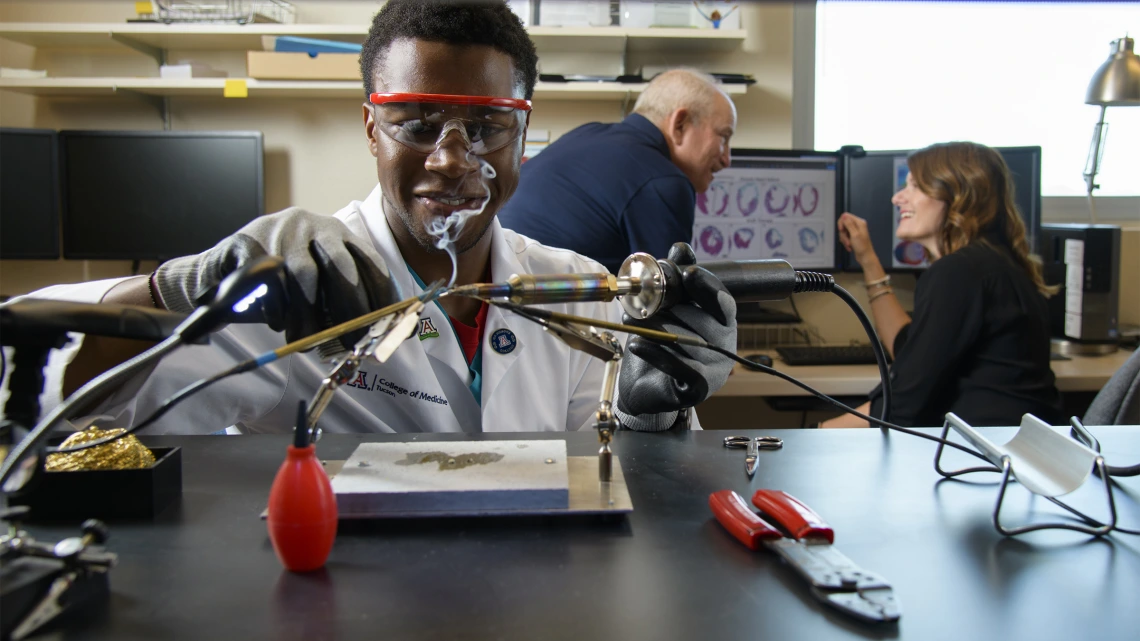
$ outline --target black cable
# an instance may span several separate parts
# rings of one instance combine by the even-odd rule
[[[865,415],[782,372],[741,357],[736,354],[713,345],[703,346],[744,365],[750,369],[767,373],[788,381],[841,410],[883,427],[898,431],[943,444],[967,453],[989,463],[983,455],[959,444]],[[524,307],[511,305],[500,305],[508,308],[517,314],[541,325],[541,320]],[[673,344],[666,341],[658,341],[645,337],[641,338],[669,346]]]
[[[788,297],[788,300],[795,315],[798,321],[802,321],[803,319],[798,309],[794,300],[794,295]]]
[[[259,366],[257,359],[251,359],[207,378],[201,379],[183,388],[167,399],[143,421],[117,434],[79,445],[64,448],[52,447],[47,448],[48,453],[67,454],[99,446],[126,437],[147,427],[156,421],[182,401],[205,388],[223,379],[252,370]]]
[[[887,352],[882,347],[878,332],[874,331],[874,326],[857,300],[844,289],[836,284],[836,278],[830,274],[822,274],[817,271],[802,271],[796,270],[796,288],[792,290],[793,294],[804,292],[831,292],[844,301],[855,314],[871,342],[871,349],[874,353],[874,359],[879,366],[879,379],[882,389],[882,408],[878,418],[884,422],[890,419],[891,394],[890,389],[890,375],[887,371]]]
[[[1110,476],[1117,477],[1131,477],[1140,476],[1140,464],[1128,466],[1118,466],[1106,465],[1106,469]]]
[[[736,354],[713,345],[707,345],[708,349],[712,350],[742,364],[749,369],[766,373],[778,377],[791,383],[841,410],[884,428],[890,429],[935,442],[957,449],[989,463],[990,461],[981,454],[962,445],[934,436],[866,415],[819,391],[787,374],[773,368],[751,361]]]
[[[1096,452],[1101,454],[1101,447],[1098,440],[1090,433],[1085,430],[1083,424],[1081,424],[1082,429],[1078,431],[1077,427],[1071,427],[1070,436]],[[1111,466],[1106,464],[1106,470],[1110,477],[1129,477],[1140,476],[1140,464],[1128,466]],[[1079,420],[1074,416],[1072,420],[1080,424]]]
[[[183,388],[167,399],[150,415],[141,422],[117,434],[83,444],[62,449],[56,448],[47,448],[48,453],[66,454],[80,451],[108,443],[128,436],[144,429],[156,421],[180,402],[215,383],[231,376],[247,372],[261,366],[260,359],[256,358],[245,361],[205,379],[201,379]],[[442,294],[443,280],[435,282],[419,296],[422,303],[429,304]]]
[[[6,353],[2,347],[0,347],[0,382],[1,384],[6,375],[7,362],[6,361]]]
[[[847,303],[860,321],[870,341],[875,355],[881,381],[883,400],[880,417],[884,422],[889,420],[889,409],[892,404],[892,392],[887,363],[886,353],[878,336],[870,320],[856,299],[848,292],[838,285],[834,285],[831,291]]]
[[[841,298],[851,309],[859,320],[871,342],[878,366],[883,394],[883,400],[880,419],[884,422],[889,421],[889,414],[892,403],[892,393],[885,352],[873,325],[857,300],[843,288],[836,284],[833,275],[823,273],[798,270],[794,272],[795,284],[792,293],[813,292],[831,292]]]
[[[709,349],[740,363],[749,369],[770,374],[789,382],[845,412],[861,418],[879,426],[935,442],[956,449],[988,463],[991,463],[984,455],[957,443],[932,435],[921,432],[866,415],[824,394],[788,375],[775,369],[755,362],[713,345],[704,345]],[[530,313],[526,308],[512,305],[508,309],[533,322],[542,324],[540,318]],[[1134,535],[1140,535],[1140,531],[1116,526],[1113,531]],[[665,345],[670,345],[665,341],[656,341],[650,338],[641,337]]]
[[[73,411],[82,410],[102,395],[107,388],[120,384],[181,345],[181,335],[174,335],[90,380],[39,421],[36,425],[9,453],[0,466],[0,486],[7,483],[21,461],[32,451],[45,441],[52,429]]]

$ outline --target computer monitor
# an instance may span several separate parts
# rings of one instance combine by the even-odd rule
[[[925,253],[917,243],[897,239],[894,234],[898,224],[899,211],[890,202],[891,198],[905,183],[908,172],[906,158],[910,151],[867,151],[865,155],[851,154],[845,156],[843,195],[844,209],[867,220],[869,234],[881,263],[889,271],[916,271],[926,269]],[[1014,198],[1027,229],[1031,250],[1037,252],[1041,226],[1041,148],[1036,146],[1026,147],[995,147],[1009,166],[1014,184]],[[860,267],[849,253],[841,251],[841,262],[845,270],[859,271]]]
[[[841,183],[841,157],[836,153],[800,150],[733,149],[731,166],[718,173],[707,191],[698,195],[692,244],[699,261],[784,258],[798,269],[834,269],[836,265],[836,229]]]
[[[261,132],[105,131],[61,131],[59,135],[63,216],[63,251],[66,259],[102,259],[162,260],[204,251],[264,212],[263,141]]]
[[[56,131],[35,129],[0,128],[0,259],[58,259],[60,255],[60,240],[58,170],[56,150]]]
[[[1037,254],[1041,252],[1041,170],[1042,152],[1040,146],[1030,146],[1026,147],[1002,147],[996,148],[1003,157],[1011,173],[1014,184],[1014,198],[1026,226],[1031,252]]]

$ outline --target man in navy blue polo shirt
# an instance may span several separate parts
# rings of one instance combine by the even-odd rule
[[[640,251],[664,258],[673,243],[692,239],[696,193],[707,190],[716,172],[729,166],[729,142],[736,126],[736,107],[710,76],[694,70],[674,69],[654,77],[635,104],[632,114],[617,124],[589,123],[570,131],[522,166],[519,187],[499,213],[500,224],[547,245],[569,249],[599,261],[615,274],[627,255]]]

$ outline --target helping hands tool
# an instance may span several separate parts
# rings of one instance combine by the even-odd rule
[[[746,448],[746,472],[749,478],[753,477],[758,466],[758,453],[760,449],[769,449],[773,450],[782,448],[782,439],[771,436],[761,436],[752,438],[745,436],[728,436],[723,439],[725,448]]]
[[[8,533],[0,537],[0,584],[5,606],[0,621],[0,638],[23,639],[69,611],[106,598],[109,593],[108,572],[117,562],[117,555],[106,551],[102,546],[108,537],[107,528],[102,522],[92,519],[82,523],[82,537],[71,537],[54,544],[35,540],[18,527],[18,521],[29,513],[26,506],[7,507],[0,515],[0,519],[9,522]]]
[[[750,509],[739,494],[730,490],[722,490],[709,495],[709,505],[719,523],[750,550],[758,550],[762,544],[778,554],[811,584],[811,592],[818,600],[847,614],[866,621],[891,622],[900,619],[900,607],[888,582],[880,576],[863,570],[833,547],[834,532],[816,513],[792,496],[782,491],[762,489],[755,492],[752,501],[766,516],[790,533],[790,539]]]

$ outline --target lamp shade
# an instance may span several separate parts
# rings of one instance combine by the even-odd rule
[[[1087,91],[1086,104],[1108,106],[1140,106],[1140,58],[1134,51],[1134,38],[1124,37],[1112,42],[1112,51],[1108,60],[1101,65],[1093,76]]]

